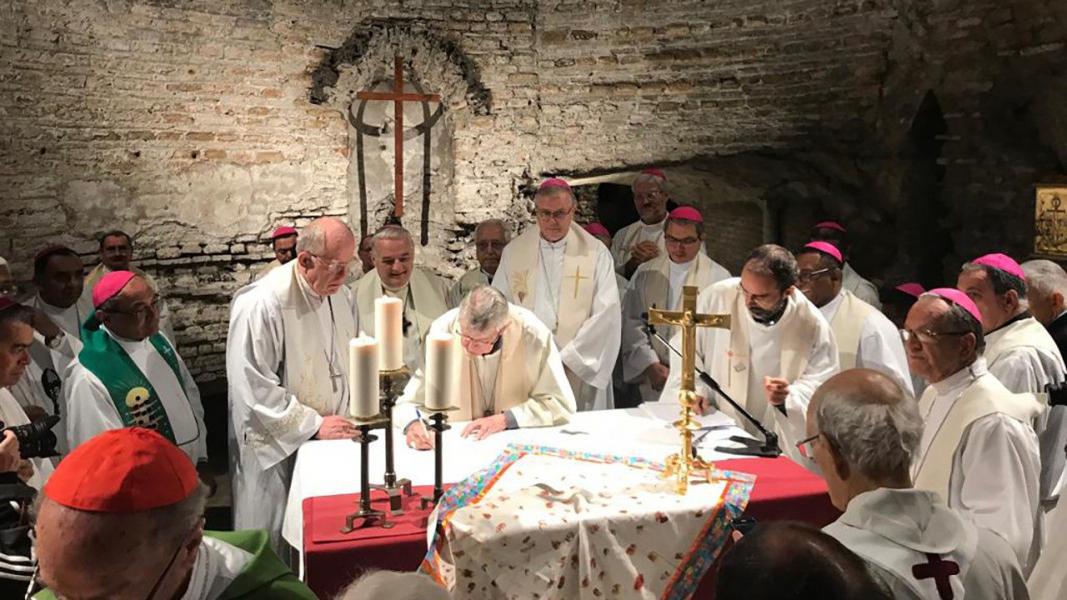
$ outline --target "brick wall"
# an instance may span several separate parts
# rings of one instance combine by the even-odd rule
[[[440,272],[455,274],[473,258],[468,239],[474,222],[491,215],[527,221],[525,187],[546,173],[578,175],[630,170],[653,163],[701,171],[726,187],[692,188],[697,203],[721,203],[729,228],[717,251],[757,239],[760,202],[798,203],[822,214],[835,214],[864,234],[864,243],[895,253],[876,260],[859,245],[853,254],[876,276],[895,277],[908,270],[907,222],[899,216],[910,122],[927,91],[937,95],[948,129],[939,161],[945,171],[939,198],[949,211],[954,246],[944,260],[947,272],[969,255],[995,247],[1026,254],[1034,181],[1062,174],[1067,142],[1063,103],[1067,7],[1056,0],[907,1],[903,0],[666,0],[654,3],[601,0],[399,0],[372,2],[325,0],[119,1],[104,3],[14,0],[0,5],[0,250],[25,278],[33,251],[47,243],[63,242],[90,256],[98,232],[120,226],[135,234],[139,263],[159,279],[175,312],[180,349],[200,381],[221,377],[228,298],[270,254],[263,237],[277,224],[300,224],[321,214],[352,215],[348,130],[337,103],[316,98],[324,65],[338,67],[341,83],[356,66],[332,63],[346,43],[376,27],[432,36],[450,44],[488,96],[484,111],[460,94],[453,105],[452,178],[447,209],[434,217],[441,232],[424,254]]]

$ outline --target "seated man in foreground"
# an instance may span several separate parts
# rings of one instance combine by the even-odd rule
[[[206,486],[199,482],[195,468],[182,451],[155,432],[140,427],[108,431],[92,439],[69,454],[46,485],[36,521],[39,580],[49,587],[34,598],[140,598],[312,599],[316,598],[269,549],[269,538],[263,531],[205,532],[203,515],[207,494]]]
[[[458,421],[470,420],[461,435],[473,435],[480,439],[507,429],[558,425],[568,422],[576,407],[574,395],[565,375],[559,352],[547,327],[531,311],[508,303],[501,292],[489,286],[481,286],[471,291],[457,309],[452,309],[433,322],[428,334],[457,334],[463,347],[459,379],[459,410],[449,418]],[[412,420],[406,430],[407,444],[421,450],[432,448],[432,442],[421,420]],[[421,405],[425,396],[424,369],[416,373],[414,404]]]
[[[941,590],[948,589],[956,598],[1027,598],[1026,583],[1009,544],[990,530],[979,527],[950,508],[936,492],[913,489],[909,472],[924,429],[917,405],[890,377],[876,370],[855,369],[836,374],[816,391],[808,408],[808,437],[801,447],[819,466],[828,486],[832,503],[845,514],[823,530],[868,562],[869,567],[892,589],[895,599],[937,599],[945,597]]]

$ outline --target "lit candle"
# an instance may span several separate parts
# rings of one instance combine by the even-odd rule
[[[380,412],[379,403],[379,345],[376,339],[365,336],[349,340],[349,377],[350,395],[349,399],[350,413],[353,417],[362,418],[368,418],[376,416]]]
[[[404,344],[402,328],[403,310],[403,303],[400,299],[382,296],[375,300],[375,331],[376,337],[379,342],[379,369],[384,370],[395,370],[403,367],[403,350]]]
[[[430,334],[426,338],[425,406],[430,409],[444,410],[455,405],[458,390],[459,368],[459,346],[457,336],[450,334]]]

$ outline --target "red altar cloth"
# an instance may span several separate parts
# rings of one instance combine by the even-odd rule
[[[430,511],[419,508],[417,497],[409,498],[405,504],[405,516],[393,518],[398,524],[391,529],[371,528],[347,534],[339,534],[346,516],[357,509],[358,494],[306,498],[303,503],[305,564],[306,583],[321,598],[331,598],[359,574],[368,569],[412,571],[418,568],[426,552],[425,520]],[[760,521],[783,520],[799,520],[821,527],[836,519],[839,514],[831,504],[822,480],[786,458],[768,459],[767,458],[719,461],[714,464],[721,470],[733,470],[756,475],[756,481],[745,514]],[[693,597],[700,598],[710,597],[711,573]],[[416,495],[432,495],[432,486],[415,487]],[[380,509],[388,503],[376,494],[371,506]]]

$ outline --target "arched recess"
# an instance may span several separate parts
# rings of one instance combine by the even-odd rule
[[[943,280],[943,258],[952,251],[951,233],[945,225],[951,211],[942,195],[942,185],[946,169],[940,162],[945,135],[949,132],[939,101],[933,92],[929,90],[922,101],[909,127],[902,157],[904,166],[901,196],[904,200],[902,214],[906,215],[910,230],[905,246],[915,251],[911,258],[915,279],[927,285],[939,285]]]

